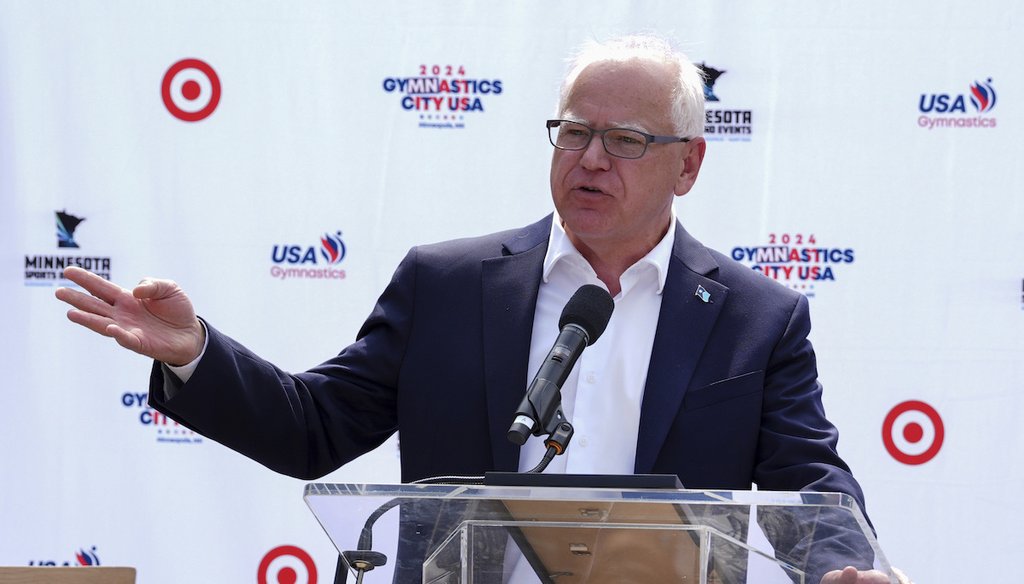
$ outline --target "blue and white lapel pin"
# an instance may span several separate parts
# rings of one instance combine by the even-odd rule
[[[702,300],[705,303],[710,303],[711,299],[711,295],[702,285],[698,285],[694,295]]]

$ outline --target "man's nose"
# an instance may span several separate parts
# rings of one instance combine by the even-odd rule
[[[595,134],[588,145],[584,150],[582,154],[580,164],[585,168],[589,170],[609,170],[611,163],[610,156],[605,149],[601,136]]]

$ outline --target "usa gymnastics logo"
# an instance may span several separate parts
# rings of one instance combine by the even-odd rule
[[[64,567],[77,566],[101,566],[96,546],[93,546],[88,550],[81,548],[76,552],[74,560],[59,562],[55,560],[33,560],[28,563],[29,566],[36,566],[53,567],[60,566]]]
[[[922,401],[910,400],[894,406],[888,413],[883,423],[882,436],[884,446],[891,456],[901,463],[909,465],[921,465],[933,459],[939,452],[943,444],[945,431],[941,415],[930,405]]]
[[[69,266],[77,266],[90,271],[108,280],[111,280],[111,258],[73,251],[74,255],[38,254],[26,254],[24,262],[24,283],[28,286],[51,286],[55,284],[71,285],[63,276],[64,269]],[[79,250],[80,246],[76,238],[80,224],[86,219],[63,210],[55,211],[56,229],[56,249]]]
[[[817,236],[813,233],[769,233],[768,245],[747,247],[741,246],[734,247],[731,253],[732,258],[771,278],[810,297],[815,297],[817,285],[836,281],[838,269],[855,261],[855,253],[852,248],[823,246],[819,245]]]
[[[221,85],[218,75],[210,65],[199,59],[190,58],[177,61],[165,72],[161,85],[161,97],[166,108],[174,117],[187,122],[197,122],[210,116],[218,106],[221,95]]]
[[[991,77],[982,82],[976,80],[968,86],[968,93],[924,93],[920,95],[918,106],[919,111],[918,126],[930,130],[938,128],[996,128],[997,119],[989,115],[997,104],[997,96]],[[970,104],[973,111],[968,111],[967,104]]]
[[[169,444],[185,444],[190,445],[203,443],[203,437],[160,412],[148,406],[148,393],[124,392],[121,397],[121,405],[133,414],[137,424],[155,436],[155,442]]]
[[[748,109],[706,107],[705,116],[705,139],[711,141],[750,142],[753,132],[752,111]],[[721,101],[715,91],[715,87],[719,78],[726,73],[726,70],[718,69],[703,62],[697,65],[704,79],[704,92],[706,105]]]
[[[403,111],[418,113],[418,126],[422,128],[443,129],[464,129],[467,115],[482,114],[494,96],[502,95],[503,83],[500,79],[468,77],[464,65],[432,65],[420,64],[415,76],[385,78],[381,84],[386,93],[399,95],[398,103]]]
[[[257,577],[258,584],[316,584],[318,577],[317,569],[312,557],[304,549],[291,545],[283,545],[272,549],[264,555],[258,568]]]
[[[320,236],[318,244],[310,245],[284,244],[274,244],[271,255],[272,264],[270,272],[272,277],[282,280],[300,278],[298,279],[339,280],[346,278],[346,270],[334,268],[346,258],[347,250],[340,230],[333,234],[324,233]]]

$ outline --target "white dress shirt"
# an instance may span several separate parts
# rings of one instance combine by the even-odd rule
[[[584,474],[634,474],[642,400],[676,228],[674,210],[668,232],[650,252],[626,270],[620,278],[620,293],[613,298],[615,306],[607,328],[595,343],[585,349],[563,385],[561,393],[563,413],[574,428],[574,434],[564,454],[555,457],[544,472]],[[608,289],[569,239],[556,212],[553,220],[534,319],[526,387],[532,380],[559,333],[558,323],[564,305],[581,285],[592,284]],[[514,544],[509,543],[505,558],[506,584],[532,584],[540,581]],[[524,473],[536,466],[545,454],[544,437],[531,436],[520,450],[519,470]]]
[[[621,292],[613,298],[615,307],[607,328],[598,340],[584,351],[564,384],[561,392],[563,412],[575,431],[566,453],[555,458],[546,472],[597,474],[633,474],[642,400],[675,233],[676,221],[673,214],[668,232],[650,252],[626,270],[620,278]],[[535,314],[526,387],[532,380],[559,333],[558,322],[563,308],[574,292],[585,283],[607,288],[569,239],[556,213],[553,220]],[[519,471],[531,470],[541,459],[546,449],[542,437],[531,437],[521,449]]]

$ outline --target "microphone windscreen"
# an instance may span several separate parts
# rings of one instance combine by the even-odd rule
[[[588,336],[588,346],[593,344],[604,331],[609,321],[614,308],[614,302],[608,292],[599,286],[590,283],[579,288],[570,299],[564,308],[559,321],[559,329],[563,328],[568,324],[574,324],[584,329]]]

